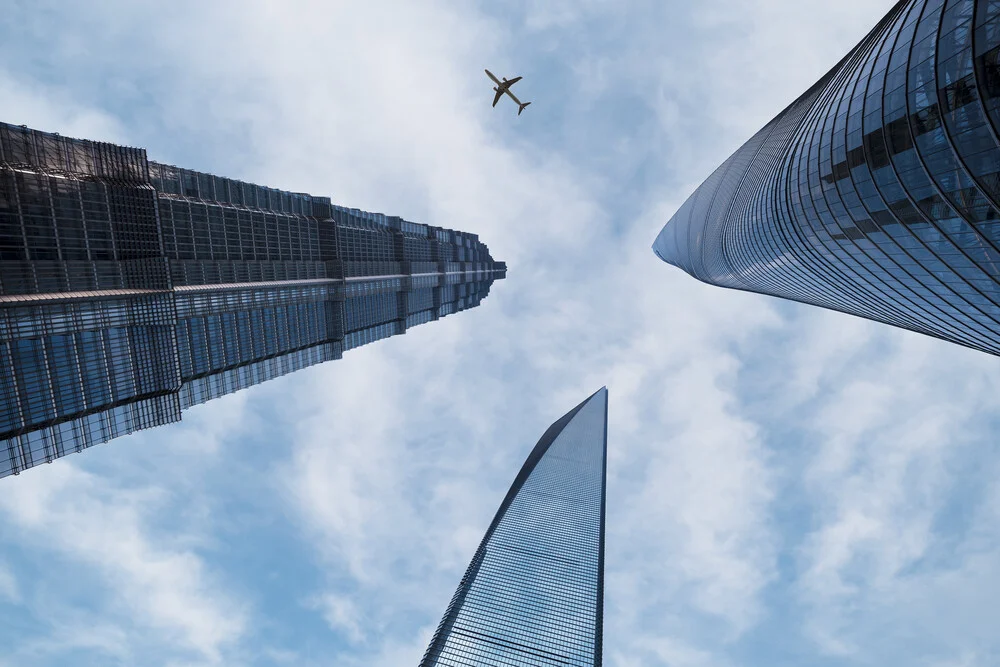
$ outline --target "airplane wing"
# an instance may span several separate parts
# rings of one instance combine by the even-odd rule
[[[512,79],[505,81],[506,84],[508,88],[514,84],[515,83],[522,79],[522,78],[523,77],[519,76]]]
[[[498,102],[505,92],[503,88],[499,87],[498,86],[497,91],[495,97],[493,101],[493,107],[495,107]]]

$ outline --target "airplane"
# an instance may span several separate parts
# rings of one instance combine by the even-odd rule
[[[525,108],[532,103],[530,102],[521,103],[519,99],[511,92],[510,87],[515,83],[522,79],[521,75],[510,80],[504,77],[502,82],[487,69],[485,72],[496,85],[493,89],[496,93],[493,103],[494,108],[502,96],[506,93],[514,102],[518,104],[518,116]]]

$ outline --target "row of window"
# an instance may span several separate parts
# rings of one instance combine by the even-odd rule
[[[175,395],[163,395],[141,400],[65,421],[41,429],[0,440],[0,477],[18,473],[32,466],[52,461],[56,458],[91,447],[139,430],[167,424],[180,420],[180,410]]]
[[[288,192],[213,175],[154,162],[149,162],[150,182],[158,192],[182,197],[294,215],[313,216],[313,198],[306,194]],[[316,198],[320,204],[329,202],[324,198]]]
[[[177,345],[181,376],[186,379],[206,374],[324,342],[335,337],[327,330],[331,318],[326,311],[334,304],[318,302],[284,305],[180,319],[177,326]]]
[[[236,290],[229,289],[198,292],[176,293],[176,310],[178,318],[186,318],[198,315],[214,314],[226,311],[248,310],[271,306],[294,303],[305,304],[334,299],[336,289],[329,285],[288,285],[290,286],[260,287]]]
[[[162,196],[157,200],[148,186],[113,184],[0,169],[0,289],[9,294],[127,288],[163,289],[168,285],[165,270],[127,272],[117,262],[165,257],[176,261],[170,263],[170,280],[179,285],[319,278],[330,274],[323,261],[338,260],[346,276],[375,275],[379,272],[400,273],[399,261],[408,261],[424,272],[437,262],[473,261],[484,264],[492,261],[485,246],[467,248],[410,235],[353,215],[350,222],[336,227],[302,215],[275,213]]]
[[[72,179],[0,168],[0,260],[44,260],[89,261],[134,259],[161,256],[154,192],[148,188]]]
[[[298,370],[320,363],[341,358],[343,348],[338,341],[315,346],[233,368],[211,375],[190,379],[184,382],[179,395],[179,401],[182,410]]]
[[[86,140],[74,139],[0,122],[0,163],[22,168],[33,167],[50,172],[67,172],[108,179],[142,182],[148,181],[145,150]]]
[[[245,283],[252,283],[327,279],[329,275],[326,263],[315,261],[268,261],[186,260],[170,262],[169,266],[171,283],[176,287],[195,286],[235,285]]]
[[[0,434],[27,428],[39,428],[47,422],[68,418],[85,411],[104,409],[112,404],[129,402],[139,397],[173,390],[180,386],[174,363],[175,348],[173,328],[164,326],[144,326],[124,328],[112,328],[0,342]]]
[[[82,330],[149,325],[171,325],[175,321],[173,301],[167,294],[123,296],[40,305],[0,308],[0,339],[8,340],[78,332]]]

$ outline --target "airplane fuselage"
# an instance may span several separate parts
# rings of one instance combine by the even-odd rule
[[[493,82],[498,85],[494,89],[495,92],[501,92],[507,94],[520,108],[522,104],[509,88],[510,84],[505,77],[503,81],[498,80],[496,76],[492,74],[489,70],[485,70],[486,73]]]

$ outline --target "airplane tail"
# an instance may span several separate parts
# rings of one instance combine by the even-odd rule
[[[526,102],[519,105],[518,115],[520,115],[524,108],[531,104],[531,102]]]

